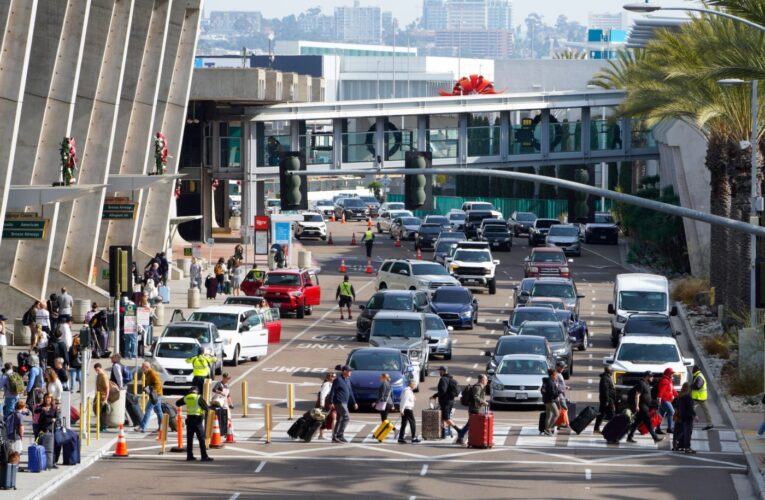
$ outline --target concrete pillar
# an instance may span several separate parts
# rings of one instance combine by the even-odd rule
[[[581,135],[582,152],[585,158],[589,158],[591,155],[591,108],[587,107],[583,107],[581,110],[581,129],[582,137]]]
[[[510,111],[504,111],[500,113],[500,157],[502,161],[507,161],[510,151]]]
[[[540,122],[541,130],[540,135],[540,139],[541,153],[546,160],[549,156],[550,150],[550,114],[551,114],[549,109],[542,109],[542,118]]]

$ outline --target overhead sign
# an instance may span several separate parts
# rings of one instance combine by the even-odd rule
[[[255,231],[268,231],[269,225],[269,217],[267,216],[255,216]]]
[[[137,207],[137,203],[131,202],[129,198],[125,197],[107,197],[105,200],[102,212],[102,220],[130,220],[134,219]]]
[[[49,219],[39,219],[37,213],[7,213],[4,221],[3,230],[3,239],[46,239],[49,223]]]

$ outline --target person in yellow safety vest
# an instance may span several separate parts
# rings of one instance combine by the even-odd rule
[[[349,280],[349,276],[346,274],[343,281],[337,288],[336,295],[336,299],[339,299],[339,304],[341,317],[339,319],[344,320],[343,307],[347,307],[348,314],[348,318],[352,320],[351,310],[352,302],[355,301],[355,290]]]
[[[192,384],[197,388],[199,393],[203,392],[204,383],[205,379],[211,376],[212,371],[218,359],[210,355],[209,351],[200,347],[197,355],[187,359],[186,362],[192,365],[193,371],[193,375]]]
[[[366,254],[367,258],[371,258],[373,243],[374,245],[374,234],[371,228],[368,228],[365,232],[363,238],[362,238],[365,244],[366,248]]]
[[[692,372],[691,395],[692,399],[702,410],[706,425],[702,430],[710,430],[714,427],[710,411],[707,402],[708,397],[707,382],[698,365],[694,365]]]
[[[187,441],[186,445],[187,457],[186,461],[195,461],[196,459],[193,454],[193,439],[196,434],[200,446],[201,460],[205,462],[214,461],[207,453],[205,442],[204,421],[205,412],[210,409],[206,401],[201,397],[197,388],[193,386],[188,394],[176,401],[176,407],[186,406],[187,410],[186,424],[187,434]]]

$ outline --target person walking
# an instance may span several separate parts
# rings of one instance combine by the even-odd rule
[[[205,349],[200,346],[198,352],[198,354],[187,359],[186,362],[192,365],[193,371],[193,375],[192,384],[197,387],[199,394],[203,394],[205,379],[210,378],[211,374],[211,368],[215,366],[218,358],[211,356],[208,349]]]
[[[358,408],[349,379],[352,371],[349,366],[345,365],[341,368],[341,376],[336,378],[333,382],[329,397],[332,404],[337,413],[337,421],[333,433],[332,441],[336,443],[348,443],[344,436],[344,432],[350,419],[349,414],[349,405],[352,403],[355,410],[359,409]]]
[[[20,374],[14,371],[12,363],[6,362],[3,367],[3,371],[0,377],[0,388],[3,392],[4,397],[3,402],[2,414],[4,419],[14,411],[21,395],[24,393],[24,384],[23,379]]]
[[[77,392],[81,392],[81,379],[80,377],[82,365],[82,353],[80,347],[80,339],[79,334],[74,336],[72,346],[69,351],[69,363],[68,367],[69,371],[69,386],[71,392],[75,392],[74,385],[76,380],[78,384],[78,388]]]
[[[7,319],[4,315],[0,314],[0,364],[4,363],[6,359],[8,340],[6,334],[6,327],[5,323]]]
[[[225,279],[226,269],[224,257],[220,257],[214,267],[214,274],[217,281],[218,287],[218,293],[223,293],[223,284]]]
[[[678,395],[677,391],[674,389],[673,374],[673,368],[666,368],[657,386],[657,396],[659,407],[659,413],[662,417],[662,421],[666,417],[668,422],[667,427],[667,433],[671,434],[674,432],[673,427],[673,419],[675,411],[672,403]],[[661,429],[661,421],[655,430],[657,435],[665,434]]]
[[[650,409],[653,404],[651,392],[651,385],[653,378],[651,371],[646,371],[643,375],[642,379],[630,390],[628,403],[630,404],[635,412],[635,417],[628,434],[627,441],[631,443],[638,443],[634,438],[634,434],[640,424],[644,423],[655,443],[662,441],[663,437],[657,435],[651,422]]]
[[[458,396],[460,391],[456,380],[449,374],[447,366],[441,366],[439,369],[440,378],[438,384],[436,393],[430,399],[437,399],[441,415],[442,430],[441,435],[442,439],[452,436],[452,428],[458,432],[461,430],[456,425],[452,419],[452,415],[454,408],[454,398]]]
[[[56,294],[52,293],[50,295],[46,305],[49,315],[50,325],[52,330],[57,330],[59,321],[59,309],[58,298]]]
[[[167,286],[167,280],[169,272],[169,262],[166,256],[165,252],[159,252],[159,263],[158,270],[160,277],[160,282],[161,286]]]
[[[124,376],[127,370],[125,366],[122,363],[122,357],[118,354],[114,353],[111,357],[112,366],[110,372],[110,381],[115,383],[120,390],[125,389],[126,381]]]
[[[543,378],[541,391],[543,398],[543,402],[545,405],[545,427],[543,433],[548,436],[553,436],[555,431],[555,424],[559,416],[559,407],[558,407],[560,396],[557,382],[558,372],[554,369],[548,369],[548,377]]]
[[[201,292],[202,282],[202,268],[198,261],[196,257],[192,257],[192,262],[190,268],[190,288],[198,288]]]
[[[109,379],[102,367],[101,363],[95,363],[93,367],[96,374],[96,392],[98,392],[100,396],[100,420],[98,423],[100,431],[104,432],[107,430],[108,414],[110,406],[108,401],[110,389]]]
[[[378,389],[378,396],[373,408],[380,413],[381,421],[388,420],[388,414],[391,409],[393,409],[393,405],[391,379],[390,375],[386,373],[382,373],[380,376],[380,385]]]
[[[64,391],[70,391],[71,389],[69,383],[69,372],[68,367],[64,358],[58,357],[54,359],[53,368],[58,378],[62,385]]]
[[[367,228],[367,230],[365,231],[362,239],[365,245],[366,249],[366,254],[368,261],[371,260],[372,255],[372,251],[374,243],[374,237],[375,239],[374,233],[371,228]]]
[[[234,259],[233,264],[233,268],[231,272],[231,278],[232,294],[236,296],[240,295],[240,288],[246,274],[246,269],[242,264],[240,260]]]
[[[28,380],[25,392],[27,400],[27,405],[33,408],[37,404],[41,401],[44,393],[44,383],[43,372],[39,365],[39,357],[31,356],[28,361],[30,368],[28,372]]]
[[[323,440],[324,439],[324,431],[332,431],[333,429],[336,415],[336,411],[332,405],[329,396],[334,381],[337,376],[336,372],[328,372],[325,377],[320,389],[317,399],[317,407],[325,410],[327,414],[323,423],[319,430],[319,435],[318,439]]]
[[[73,320],[70,318],[65,321],[60,321],[58,324],[58,328],[52,331],[57,331],[60,335],[65,344],[67,350],[71,347],[73,338],[72,325]]]
[[[336,292],[336,297],[339,301],[339,307],[341,316],[340,320],[344,320],[343,307],[347,307],[348,319],[352,319],[351,308],[353,301],[355,301],[355,290],[349,279],[349,275],[345,274],[342,282],[338,286]]]
[[[195,461],[196,457],[193,454],[193,443],[195,435],[200,446],[201,460],[205,462],[210,462],[214,460],[207,454],[207,450],[205,442],[204,421],[204,412],[211,410],[207,403],[200,395],[196,386],[192,386],[189,393],[182,398],[176,401],[176,407],[186,406],[187,410],[186,424],[187,436],[186,450],[187,452],[187,461]]]
[[[145,384],[144,391],[148,396],[148,400],[146,406],[144,415],[140,425],[135,430],[141,432],[145,432],[153,409],[157,417],[158,433],[161,429],[163,416],[162,405],[162,398],[163,392],[162,383],[160,377],[151,367],[149,362],[143,362],[141,366],[141,370],[145,377]]]
[[[700,407],[704,416],[705,426],[703,430],[709,430],[715,427],[714,426],[712,418],[707,401],[708,397],[707,382],[698,365],[694,365],[692,372],[691,395],[692,399],[697,406]]]
[[[566,383],[563,375],[566,365],[563,361],[558,361],[555,368],[557,373],[555,381],[559,394],[558,400],[559,416],[559,420],[562,413],[564,415],[562,423],[557,426],[558,430],[562,428],[568,428],[569,422],[567,392],[570,388]]]
[[[67,321],[72,318],[73,297],[68,293],[66,288],[62,286],[61,293],[58,297],[59,317],[59,321]]]
[[[402,419],[402,422],[398,438],[398,443],[402,444],[406,444],[405,435],[407,424],[410,428],[411,432],[411,443],[416,444],[420,442],[416,434],[416,423],[414,415],[414,410],[416,398],[413,392],[417,385],[417,381],[414,379],[409,379],[407,386],[402,393],[400,401],[400,411]]]
[[[469,415],[478,414],[484,407],[488,405],[485,400],[485,391],[488,381],[488,377],[484,374],[478,375],[478,380],[475,385],[466,387],[464,390],[469,391],[469,400],[468,411]],[[469,417],[468,422],[462,429],[458,430],[457,439],[455,443],[459,445],[463,445],[465,436],[469,431]]]
[[[676,409],[675,418],[675,428],[674,441],[675,445],[671,450],[693,454],[697,452],[691,448],[691,442],[694,422],[698,420],[695,412],[693,400],[691,394],[691,385],[686,381],[681,388],[680,394],[675,400]]]
[[[601,433],[600,426],[604,419],[607,421],[614,417],[616,410],[616,392],[613,380],[613,369],[611,365],[606,365],[603,372],[600,376],[599,387],[599,411],[595,421],[594,433]]]

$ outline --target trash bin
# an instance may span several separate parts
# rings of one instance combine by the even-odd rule
[[[16,318],[14,322],[14,338],[13,345],[18,346],[27,347],[31,345],[32,341],[32,333],[30,327],[22,324],[22,318]]]
[[[161,326],[165,325],[165,312],[164,305],[160,303],[155,306],[155,311],[154,311],[156,319],[155,320],[155,326]]]
[[[302,250],[298,252],[298,268],[307,268],[311,267],[312,255],[310,251]]]
[[[187,307],[190,309],[196,309],[200,307],[200,292],[198,288],[194,287],[188,289],[187,296]]]
[[[111,428],[117,428],[125,422],[125,416],[126,390],[120,390],[120,396],[118,400],[113,403],[110,403],[110,412],[107,421],[107,426]]]
[[[89,300],[79,299],[75,299],[74,301],[72,313],[72,318],[75,323],[84,323],[88,311],[89,311],[91,302]]]

